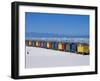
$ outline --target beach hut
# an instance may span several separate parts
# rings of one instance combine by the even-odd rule
[[[64,51],[65,49],[65,43],[63,42],[59,42],[58,45],[58,50]]]
[[[44,41],[41,41],[41,46],[43,49],[44,45]]]
[[[32,41],[32,46],[35,47],[35,40]]]
[[[32,40],[29,40],[28,45],[31,46],[32,46]]]
[[[52,47],[52,43],[49,41],[47,41],[47,48],[51,49]]]
[[[57,50],[58,48],[58,42],[56,41],[52,41],[52,49],[53,49]]]
[[[30,45],[28,43],[30,42],[27,40],[25,40],[25,45],[28,46]]]
[[[65,44],[65,51],[70,52],[70,43],[68,42],[66,43]]]
[[[35,45],[36,47],[40,47],[41,46],[41,42],[37,40],[36,39]]]
[[[45,41],[43,41],[43,48],[46,48],[47,46],[47,42]]]
[[[71,43],[70,46],[70,52],[76,53],[77,51],[77,43]]]
[[[80,43],[78,44],[77,45],[77,53],[81,54],[85,54],[83,55],[87,54],[86,55],[89,54],[89,45],[84,43],[82,43],[84,44]]]

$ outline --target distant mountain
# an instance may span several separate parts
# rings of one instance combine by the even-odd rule
[[[89,36],[87,35],[80,35],[76,36],[76,35],[71,36],[73,35],[69,35],[61,34],[62,35],[58,34],[47,33],[43,33],[31,32],[26,32],[25,35],[26,38],[32,38],[30,37],[35,38],[40,38],[44,37],[49,38],[61,38],[68,37],[66,38],[71,37],[77,37],[77,38],[81,37],[85,38],[89,38]]]

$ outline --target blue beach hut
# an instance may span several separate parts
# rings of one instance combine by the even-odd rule
[[[58,42],[56,41],[52,41],[52,49],[53,49],[57,50],[58,48]]]
[[[77,43],[71,43],[70,46],[70,52],[75,53],[77,52]]]

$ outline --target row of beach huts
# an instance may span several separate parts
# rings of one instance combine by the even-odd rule
[[[85,43],[74,42],[70,42],[58,41],[51,41],[37,40],[25,40],[25,44],[26,46],[37,47],[50,49],[57,50],[61,51],[70,52],[83,55],[89,55],[89,44]]]

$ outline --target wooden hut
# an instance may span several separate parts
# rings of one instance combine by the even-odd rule
[[[65,51],[70,52],[70,43],[68,42],[66,43],[65,44]]]
[[[61,42],[59,42],[58,45],[58,50],[64,51],[65,49],[65,43]]]
[[[32,40],[29,40],[28,45],[31,46],[32,46]]]
[[[41,42],[36,40],[35,45],[36,47],[40,47],[41,46]]]
[[[35,47],[35,40],[32,41],[32,46]]]
[[[52,41],[52,49],[53,49],[57,50],[58,48],[58,42],[56,41]]]
[[[25,45],[28,46],[29,46],[29,41],[27,40],[25,40]]]
[[[43,48],[47,48],[47,42],[45,41],[43,41]]]
[[[81,43],[77,44],[77,53],[82,54],[89,54],[89,45],[88,44],[84,44]]]
[[[52,47],[52,42],[48,41],[47,42],[47,48],[51,49]]]
[[[76,53],[77,51],[77,43],[71,43],[70,46],[70,52]]]
[[[44,41],[41,41],[41,46],[43,49],[44,45]]]

